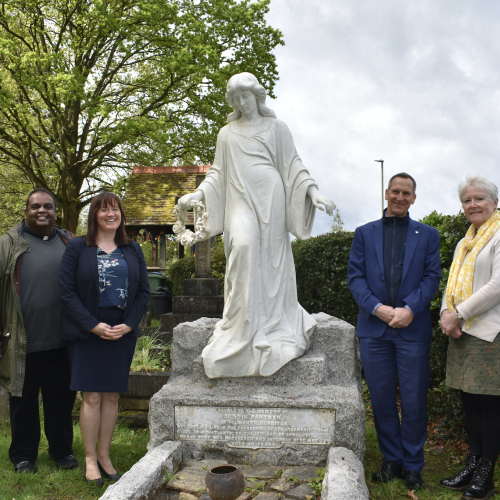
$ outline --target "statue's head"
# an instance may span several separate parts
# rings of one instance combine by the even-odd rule
[[[226,99],[227,103],[235,110],[228,116],[228,122],[238,120],[241,116],[241,112],[235,107],[232,96],[234,96],[236,92],[251,91],[256,97],[259,113],[263,116],[267,116],[276,118],[275,112],[266,106],[265,103],[267,95],[266,91],[253,74],[247,72],[243,72],[232,76],[228,82],[227,86]]]

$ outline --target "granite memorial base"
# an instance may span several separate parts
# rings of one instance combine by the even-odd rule
[[[290,362],[270,377],[251,377],[208,379],[204,373],[201,353],[213,332],[217,319],[203,318],[191,323],[184,323],[175,327],[172,347],[173,367],[170,380],[150,401],[149,423],[151,439],[148,447],[152,449],[167,441],[182,441],[183,459],[199,458],[225,460],[229,463],[284,466],[325,465],[331,446],[349,448],[362,462],[364,457],[365,416],[361,390],[361,366],[354,326],[323,313],[314,315],[317,325],[311,337],[310,346],[306,354]]]

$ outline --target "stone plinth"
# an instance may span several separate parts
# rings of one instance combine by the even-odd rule
[[[209,379],[204,374],[201,352],[209,340],[217,320],[204,318],[192,323],[186,323],[175,327],[172,347],[174,364],[170,380],[150,401],[149,425],[151,434],[150,449],[168,440],[182,441],[184,459],[194,458],[223,459],[229,463],[290,466],[299,465],[325,465],[329,448],[341,446],[353,451],[361,461],[364,457],[365,415],[361,392],[361,366],[354,326],[320,312],[314,316],[318,324],[312,336],[308,352],[300,358],[293,360],[270,377],[253,377]]]

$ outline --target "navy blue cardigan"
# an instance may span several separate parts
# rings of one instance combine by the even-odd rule
[[[72,341],[88,339],[91,330],[100,323],[96,318],[99,305],[99,284],[97,254],[97,246],[90,247],[85,244],[85,238],[79,237],[68,241],[67,247],[61,262],[59,275],[61,299],[63,306],[63,320],[60,338]],[[148,308],[150,291],[147,268],[142,250],[136,242],[129,242],[129,244],[121,247],[129,268],[129,283],[127,304],[124,315],[123,322],[134,330],[127,335],[139,336],[139,324]]]

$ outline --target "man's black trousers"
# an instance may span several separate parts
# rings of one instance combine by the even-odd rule
[[[72,411],[75,400],[76,392],[70,390],[70,372],[66,347],[26,354],[25,376],[22,397],[9,397],[12,442],[9,451],[9,458],[13,464],[25,461],[36,462],[40,438],[39,399],[40,388],[42,393],[44,420],[44,429],[49,445],[49,454],[56,459],[73,454],[72,444],[73,438]]]

